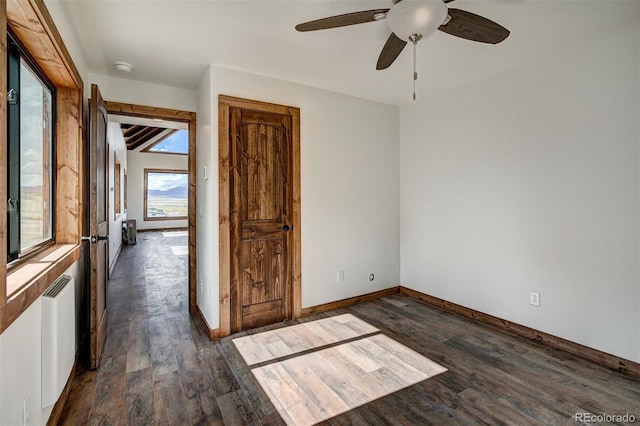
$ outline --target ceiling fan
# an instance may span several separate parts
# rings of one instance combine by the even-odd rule
[[[412,42],[414,49],[414,101],[415,99],[415,82],[417,75],[415,68],[415,48],[418,41],[430,35],[438,29],[446,33],[469,40],[485,43],[496,44],[507,38],[510,33],[507,29],[488,19],[470,12],[458,9],[448,8],[447,3],[454,0],[392,0],[394,5],[387,9],[377,9],[344,14],[311,21],[300,24],[295,27],[297,31],[303,32],[334,28],[376,21],[386,20],[391,32],[379,56],[376,69],[381,70],[388,68],[401,53],[408,42]]]

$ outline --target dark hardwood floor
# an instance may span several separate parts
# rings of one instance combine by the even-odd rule
[[[171,247],[187,246],[186,236],[165,237],[159,232],[138,234],[138,245],[124,247],[108,286],[109,331],[100,369],[92,372],[80,365],[61,418],[61,424],[140,425],[154,424],[171,425],[204,424],[283,424],[273,405],[259,386],[229,337],[211,343],[196,318],[189,318],[187,297],[187,257]],[[447,372],[328,420],[331,425],[391,425],[498,424],[517,425],[540,424],[576,424],[572,418],[575,413],[618,415],[631,414],[640,423],[640,383],[577,357],[512,336],[435,309],[410,298],[399,295],[301,319],[302,322],[343,313],[351,313],[381,330],[385,334],[448,368]],[[256,332],[283,326],[278,324],[249,332]]]

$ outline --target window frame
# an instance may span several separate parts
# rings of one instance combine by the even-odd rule
[[[28,309],[59,276],[80,259],[81,251],[80,239],[87,205],[81,200],[86,188],[82,179],[84,172],[83,161],[86,151],[83,141],[83,102],[84,84],[43,0],[0,1],[0,69],[7,69],[7,31],[11,30],[56,89],[55,112],[54,118],[56,146],[55,159],[55,204],[52,209],[55,216],[54,232],[55,240],[53,245],[35,254],[30,258],[8,268],[7,254],[6,220],[0,221],[0,334],[6,330],[24,311]],[[7,105],[5,97],[0,104],[0,158],[0,173],[6,176],[8,163],[7,142]],[[3,71],[0,75],[0,98],[7,93],[7,73]],[[0,217],[7,218],[7,203],[3,201],[0,205]],[[0,185],[0,199],[7,200],[7,185]]]
[[[48,208],[49,212],[48,218],[51,236],[37,244],[25,249],[21,248],[21,201],[19,201],[15,227],[8,218],[7,221],[9,227],[7,231],[8,245],[18,245],[15,251],[8,248],[7,259],[9,269],[55,244],[56,169],[57,171],[56,154],[56,87],[50,80],[12,30],[8,28],[7,33],[7,58],[9,71],[7,77],[9,83],[8,90],[13,86],[20,86],[21,80],[21,66],[23,61],[29,69],[39,81],[50,93],[51,97],[49,154],[49,191],[50,195]],[[7,123],[10,133],[7,137],[7,143],[9,151],[16,151],[18,159],[17,163],[11,162],[9,157],[6,176],[10,187],[15,186],[17,187],[8,189],[10,198],[21,200],[20,170],[22,165],[20,161],[21,143],[22,143],[20,127],[21,123],[20,106],[21,94],[19,89],[18,94],[18,103],[7,107]],[[12,113],[13,109],[17,113]],[[17,185],[12,182],[17,181]]]
[[[189,214],[187,210],[187,216],[169,217],[156,217],[148,216],[148,177],[149,173],[183,174],[187,176],[187,209],[189,204],[189,171],[181,169],[159,169],[145,168],[143,172],[144,174],[144,186],[143,219],[145,221],[164,221],[187,220]]]

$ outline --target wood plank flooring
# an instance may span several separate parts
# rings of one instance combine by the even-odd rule
[[[108,287],[109,331],[100,369],[91,372],[81,365],[62,413],[61,424],[131,425],[244,424],[285,424],[231,339],[283,327],[278,324],[211,342],[198,321],[188,316],[186,255],[176,255],[172,249],[186,244],[184,237],[145,232],[138,234],[138,245],[124,247]],[[379,329],[385,335],[445,367],[448,371],[329,419],[324,423],[332,425],[390,425],[503,424],[512,425],[545,424],[577,424],[570,418],[576,413],[632,414],[640,422],[640,383],[577,357],[512,336],[435,309],[411,298],[397,295],[301,319],[298,324],[349,313]]]
[[[263,365],[252,370],[254,375],[287,425],[307,426],[316,424],[394,392],[430,378],[447,370],[443,367],[382,334],[377,334],[372,336],[355,339],[349,342]]]
[[[248,366],[302,352],[359,337],[380,331],[349,313],[303,323],[232,339]]]

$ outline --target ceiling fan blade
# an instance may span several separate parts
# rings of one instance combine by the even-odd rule
[[[470,12],[462,10],[449,8],[448,13],[451,19],[446,25],[442,25],[438,29],[449,34],[466,39],[483,43],[496,44],[501,42],[508,37],[510,33],[507,29],[496,23],[488,19]]]
[[[334,16],[299,24],[294,28],[298,31],[302,32],[311,31],[334,28],[358,24],[376,21],[375,16],[378,14],[386,14],[390,9],[376,9],[374,10],[363,11]]]
[[[407,42],[400,39],[393,33],[391,33],[384,46],[380,54],[376,67],[377,70],[382,70],[388,68],[395,60],[406,46]]]

